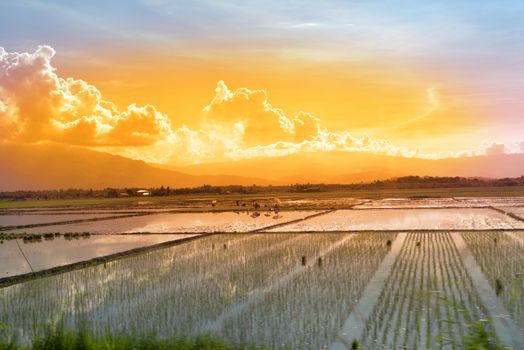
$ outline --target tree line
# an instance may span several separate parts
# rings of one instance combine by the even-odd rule
[[[287,192],[303,193],[314,192],[324,192],[350,190],[397,189],[457,188],[462,187],[491,187],[524,186],[524,176],[513,178],[490,179],[484,178],[413,176],[405,176],[384,180],[378,180],[371,182],[364,182],[349,184],[313,184],[309,183],[278,186],[260,186],[256,185],[246,186],[235,185],[221,186],[204,185],[190,188],[173,188],[169,186],[142,188],[126,188],[84,189],[72,189],[0,192],[0,200],[39,200],[62,199],[100,198],[135,197],[144,197],[144,191],[149,196],[166,196],[190,194],[213,194],[217,195],[232,194],[251,194]]]

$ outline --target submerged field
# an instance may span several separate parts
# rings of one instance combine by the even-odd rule
[[[366,201],[347,199],[348,207],[343,210],[278,211],[274,208],[236,213],[143,213],[139,216],[50,225],[53,221],[33,221],[46,210],[17,211],[19,224],[26,216],[34,227],[3,230],[0,249],[0,311],[0,323],[5,325],[0,334],[16,335],[20,342],[27,344],[50,323],[59,324],[67,329],[87,328],[95,334],[154,334],[157,338],[192,337],[208,334],[231,343],[297,349],[347,349],[355,340],[365,349],[461,349],[481,331],[486,333],[483,341],[517,348],[524,343],[524,223],[519,217],[522,199],[480,198],[463,206],[449,207],[457,199],[410,201],[405,199]],[[44,215],[82,215],[76,207]],[[177,245],[177,239],[192,239]],[[97,209],[97,215],[105,214],[104,209]],[[83,236],[67,232],[87,232]],[[135,208],[120,209],[131,213]]]

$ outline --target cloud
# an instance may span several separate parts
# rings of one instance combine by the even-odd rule
[[[219,144],[221,158],[241,159],[266,156],[278,156],[303,151],[347,151],[356,152],[360,151],[410,156],[416,155],[417,151],[410,151],[405,148],[396,148],[388,142],[383,140],[372,140],[368,135],[358,138],[346,131],[330,131],[322,126],[321,119],[307,112],[300,112],[292,117],[287,116],[282,109],[277,108],[270,104],[267,93],[263,90],[252,90],[245,88],[240,88],[232,92],[223,81],[219,81],[215,90],[215,95],[207,106],[203,109],[204,119],[201,130],[228,130],[234,137],[235,142],[225,145],[222,138],[218,143],[216,134],[211,143],[217,148]],[[200,132],[191,136],[199,135],[209,140],[210,134]],[[194,150],[195,141],[189,143]],[[199,142],[201,146],[210,142]]]
[[[504,144],[496,143],[492,143],[492,144],[488,146],[485,150],[485,154],[488,155],[496,155],[505,154],[506,152],[506,147]]]
[[[321,121],[318,117],[302,111],[293,117],[288,117],[282,109],[274,107],[269,103],[267,93],[263,90],[252,90],[245,88],[240,88],[234,91],[229,90],[224,81],[219,81],[215,90],[215,95],[207,106],[203,108],[204,116],[202,128],[214,129],[228,127],[239,132],[242,136],[242,147],[250,147],[262,144],[269,144],[280,141],[293,142],[301,142],[305,140],[311,140],[316,137],[321,130]]]
[[[246,159],[257,157],[269,157],[282,156],[302,152],[320,152],[335,151],[358,152],[365,152],[395,156],[412,157],[419,156],[416,150],[412,150],[406,147],[398,147],[385,140],[374,140],[366,135],[359,137],[354,137],[348,131],[338,132],[330,132],[326,130],[322,130],[315,137],[298,142],[291,142],[281,141],[267,145],[260,145],[243,149],[234,149],[227,153],[227,157],[237,160]]]
[[[140,106],[132,104],[123,110],[119,110],[116,105],[103,99],[100,91],[94,86],[82,80],[59,77],[51,63],[56,51],[48,46],[39,46],[34,53],[8,53],[0,46],[0,123],[7,131],[0,135],[3,139],[31,141],[51,140],[65,142],[71,144],[96,146],[119,145],[123,146],[127,145],[136,146],[151,144],[172,134],[171,124],[167,116],[159,112],[152,105]]]
[[[395,127],[394,132],[400,135],[408,135],[412,136],[416,134],[423,135],[434,133],[445,133],[449,132],[451,121],[438,117],[442,117],[442,113],[445,109],[445,106],[440,96],[438,89],[434,86],[430,86],[426,88],[425,93],[426,106],[424,106],[424,111],[420,114],[406,120],[406,121]]]
[[[133,103],[123,109],[104,99],[101,92],[94,86],[82,80],[60,77],[52,65],[55,50],[48,46],[39,46],[34,53],[8,53],[0,47],[0,140],[15,142],[35,142],[47,140],[76,145],[83,145],[134,158],[156,163],[183,164],[226,161],[267,156],[276,156],[300,152],[331,151],[366,152],[408,157],[426,157],[420,151],[394,145],[386,140],[374,139],[365,134],[357,136],[346,130],[330,130],[323,125],[320,118],[304,111],[290,117],[270,103],[266,91],[241,88],[231,91],[223,81],[219,81],[209,104],[203,108],[201,119],[192,128],[182,125],[174,127],[169,117],[150,105],[139,106]],[[434,88],[427,88],[427,99],[432,111],[440,107],[440,100]]]
[[[348,131],[333,131],[323,127],[321,119],[306,112],[301,112],[290,118],[282,110],[271,105],[264,90],[253,90],[242,88],[231,91],[223,81],[219,81],[215,90],[215,94],[208,105],[203,110],[203,117],[197,127],[191,128],[184,126],[178,128],[167,138],[147,147],[119,149],[112,147],[108,151],[132,158],[145,160],[150,162],[181,165],[210,162],[219,162],[252,158],[281,156],[299,152],[343,151],[352,152],[367,152],[409,157],[424,155],[405,147],[398,147],[385,140],[377,140],[365,135],[357,137]]]
[[[460,151],[455,153],[452,157],[462,157],[483,156],[488,155],[495,156],[493,155],[514,154],[520,154],[524,153],[524,141],[497,142],[493,142],[484,140],[474,149]]]
[[[276,142],[284,138],[288,138],[294,134],[294,122],[287,117],[281,109],[273,107],[268,101],[267,93],[263,90],[252,90],[245,88],[240,88],[232,92],[223,81],[218,81],[215,91],[215,95],[207,106],[203,108],[204,116],[204,123],[203,127],[214,128],[218,125],[232,129],[242,130],[243,138],[243,144],[249,146],[256,145],[262,143],[269,143]]]

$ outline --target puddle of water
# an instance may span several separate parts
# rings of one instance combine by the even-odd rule
[[[17,245],[17,241],[30,263],[34,271],[38,271],[64,265],[130,250],[136,248],[150,246],[164,242],[177,240],[188,237],[195,236],[194,234],[177,234],[175,235],[163,234],[161,235],[110,235],[92,236],[85,238],[74,239],[68,240],[63,237],[57,237],[51,240],[34,243],[25,243],[21,240],[16,240],[5,241],[0,246],[0,276],[5,277],[31,272]]]
[[[87,213],[76,213],[72,214],[66,213],[53,213],[52,215],[48,214],[35,214],[13,215],[0,215],[0,227],[29,225],[38,224],[50,223],[57,222],[62,222],[76,220],[82,220],[115,216],[114,214],[101,214],[95,213],[91,214]]]
[[[371,209],[367,210],[340,210],[293,224],[287,225],[270,230],[271,232],[322,231],[368,230],[419,230],[442,229],[485,229],[524,228],[524,223],[490,209],[399,209],[377,210]]]
[[[157,233],[188,232],[245,232],[305,217],[317,213],[316,211],[289,211],[287,212],[280,212],[277,216],[273,213],[261,212],[259,216],[253,217],[252,212],[243,212],[197,213],[157,214],[100,221],[74,224],[61,225],[57,225],[27,229],[23,229],[23,232],[85,232],[109,234],[110,233],[134,233],[138,232]]]

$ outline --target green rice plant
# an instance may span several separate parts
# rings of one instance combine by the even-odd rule
[[[494,333],[485,325],[485,321],[479,320],[472,325],[471,330],[469,334],[463,338],[462,348],[466,350],[503,350],[508,348],[497,341]]]
[[[450,333],[446,331],[441,331],[437,337],[437,341],[440,345],[440,348],[450,346],[457,349],[480,350],[500,350],[508,348],[500,343],[497,336],[494,331],[491,320],[486,318],[478,319],[474,319],[471,310],[464,309],[460,309],[460,312],[466,316],[465,319],[472,320],[462,325],[468,330],[462,337],[455,337]],[[444,319],[439,321],[439,323],[456,324],[456,321],[451,319]],[[448,305],[453,305],[459,307],[453,301],[442,298],[443,302]]]
[[[0,337],[0,350],[125,350],[129,349],[146,350],[152,349],[159,350],[272,350],[268,347],[259,347],[247,344],[242,344],[230,343],[211,335],[200,335],[193,338],[183,337],[159,337],[153,333],[128,333],[116,334],[108,333],[100,335],[86,328],[79,328],[75,330],[67,329],[63,323],[59,323],[54,325],[48,324],[41,326],[42,332],[34,336],[30,342],[23,344],[17,341],[16,337]]]
[[[299,258],[298,267],[292,278],[279,278],[272,288],[266,290],[258,297],[251,298],[253,302],[247,301],[240,312],[231,314],[222,324],[221,334],[232,340],[252,339],[257,344],[266,344],[279,348],[286,345],[299,349],[326,348],[337,335],[351,310],[355,306],[368,282],[389,250],[385,244],[387,240],[396,237],[394,233],[360,233],[348,235],[334,234],[342,244],[322,256],[322,269],[317,268],[319,259],[308,258],[304,267]]]
[[[503,231],[499,232],[472,232],[462,233],[462,236],[470,249],[491,286],[510,314],[512,318],[521,329],[524,329],[524,287],[521,276],[524,271],[524,245],[520,244],[517,239],[523,236],[524,232],[511,232],[507,233]],[[495,237],[497,240],[498,244],[492,244]]]
[[[497,296],[500,296],[504,291],[504,287],[500,279],[498,278],[496,278],[495,281],[495,292]]]
[[[485,315],[484,309],[463,264],[450,233],[446,232],[418,233],[409,233],[386,281],[380,296],[366,324],[361,341],[363,348],[391,348],[426,349],[439,348],[442,340],[436,336],[441,334],[451,341],[461,339],[471,331],[467,328],[468,319],[482,319]],[[462,309],[469,310],[470,315],[462,314]]]
[[[329,288],[327,298],[314,298],[317,306],[313,314],[329,319],[333,316],[322,310],[327,299],[332,305],[328,310],[337,311],[337,322],[343,322],[347,316],[348,307],[357,301],[362,290],[387,251],[385,241],[392,238],[394,234],[383,236],[359,235],[358,245],[352,247],[348,254],[347,247],[335,245],[347,235],[333,234],[239,234],[210,236],[178,246],[159,250],[91,267],[0,289],[0,320],[19,330],[21,339],[25,341],[33,335],[31,324],[41,324],[50,319],[63,318],[67,327],[74,327],[80,318],[85,319],[90,329],[97,333],[120,333],[136,330],[156,333],[159,337],[180,336],[196,336],[208,329],[210,324],[225,325],[230,318],[221,321],[221,315],[238,306],[251,295],[264,294],[277,290],[292,298],[298,291],[296,283],[282,285],[276,282],[290,273],[295,277],[295,269],[308,276],[307,284],[301,279],[300,290],[306,292],[313,286],[318,286],[335,273],[346,281],[343,285],[335,276],[325,288]],[[337,333],[341,325],[329,322],[330,332],[316,338],[328,345],[332,335]],[[316,257],[322,256],[322,269],[316,268],[317,258],[310,258],[306,267],[300,266],[301,255]],[[333,265],[321,252],[336,246],[337,257]],[[304,327],[326,327],[323,323],[306,315]],[[350,285],[351,299],[342,309],[337,303]],[[245,334],[229,338],[239,342],[250,340]],[[307,306],[312,295],[305,295],[306,299],[298,299],[297,302]],[[258,338],[257,343],[272,345],[270,338]],[[213,243],[216,247],[226,244],[228,249],[212,249]],[[252,324],[237,322],[246,330]],[[219,327],[212,332],[219,334],[226,331]],[[317,279],[316,275],[325,275],[324,279]],[[289,318],[282,323],[291,324]],[[365,272],[359,270],[366,266]],[[353,263],[348,262],[349,255]]]

